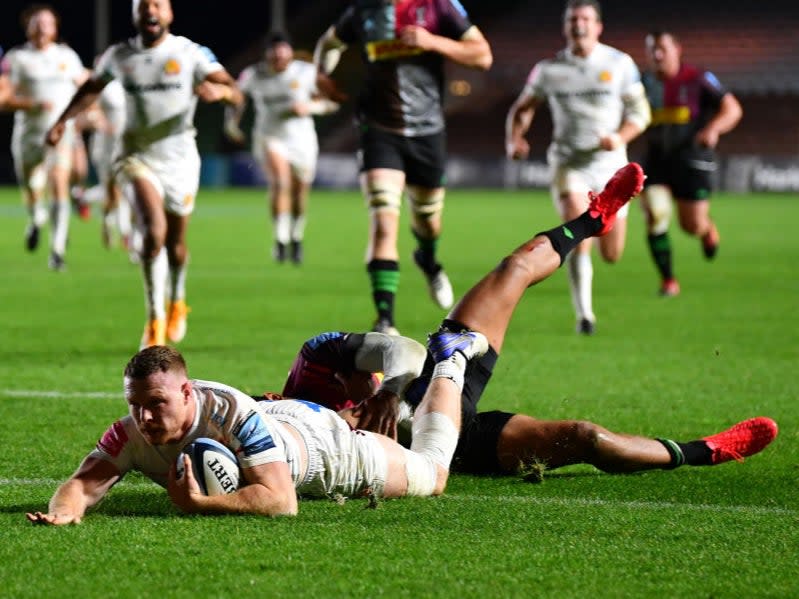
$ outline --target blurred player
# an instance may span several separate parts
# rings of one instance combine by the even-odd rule
[[[114,229],[118,232],[121,244],[125,248],[133,251],[131,210],[128,199],[124,197],[121,188],[113,174],[113,163],[122,150],[122,136],[125,127],[126,105],[125,92],[119,80],[112,80],[104,88],[95,104],[84,113],[88,122],[87,128],[91,130],[89,141],[89,151],[90,159],[99,183],[85,192],[84,197],[87,203],[99,203],[103,206],[102,236],[104,245],[110,248]]]
[[[444,204],[446,155],[444,114],[442,109],[445,59],[467,67],[487,70],[492,64],[491,48],[480,30],[471,23],[464,9],[456,0],[378,1],[371,2],[355,1],[316,43],[315,60],[321,73],[320,86],[323,90],[330,80],[325,76],[332,72],[347,45],[356,45],[367,69],[357,108],[357,118],[360,136],[361,186],[369,207],[370,225],[366,260],[377,317],[373,327],[375,331],[397,334],[394,319],[394,304],[399,282],[399,258],[397,243],[402,195],[407,190],[413,215],[412,230],[417,242],[413,260],[425,275],[432,298],[442,309],[448,309],[454,300],[451,284],[435,254],[441,231],[441,216]]]
[[[44,198],[49,199],[51,233],[49,267],[56,271],[64,270],[70,214],[70,178],[72,163],[72,149],[76,133],[72,122],[64,122],[64,134],[57,145],[46,147],[45,135],[78,87],[85,80],[87,73],[76,53],[66,45],[58,42],[60,18],[49,5],[33,4],[21,14],[21,23],[28,39],[26,44],[11,49],[3,60],[3,74],[8,77],[9,88],[5,108],[16,111],[12,136],[12,152],[17,179],[23,191],[30,220],[25,233],[25,245],[30,252],[38,247],[41,227],[49,220]]]
[[[256,117],[252,132],[252,153],[263,170],[269,185],[269,195],[275,240],[273,254],[276,261],[283,262],[289,256],[296,265],[303,261],[303,242],[308,194],[315,175],[318,152],[318,143],[313,116],[330,113],[338,109],[338,104],[318,96],[316,88],[316,69],[313,64],[295,59],[293,48],[286,34],[274,31],[267,37],[263,61],[244,68],[238,79],[239,89],[252,99]],[[244,108],[244,104],[228,110],[225,131],[232,140],[243,144],[244,136],[239,127]]]
[[[509,110],[506,125],[506,150],[508,158],[523,159],[529,155],[529,144],[524,138],[539,107],[547,100],[555,127],[547,155],[552,175],[551,192],[563,221],[573,219],[585,210],[591,194],[599,191],[611,174],[627,161],[626,145],[646,128],[650,120],[650,112],[637,67],[627,54],[599,42],[602,26],[600,4],[594,0],[568,0],[564,13],[563,32],[569,45],[553,59],[544,60],[535,65],[522,92]],[[593,308],[592,288],[593,268],[591,260],[592,240],[585,240],[567,260],[569,282],[579,333],[590,335],[594,332],[596,319]],[[614,230],[599,240],[600,253],[606,261],[614,262],[620,259],[625,246],[627,207],[620,214]]]
[[[7,109],[6,103],[11,96],[12,92],[10,81],[7,75],[1,67],[0,69],[0,110],[4,110]],[[2,64],[2,60],[4,53],[3,48],[0,46],[0,64]]]
[[[652,126],[646,134],[648,146],[645,165],[648,179],[642,198],[647,221],[649,248],[662,280],[660,294],[666,296],[678,295],[680,288],[672,267],[672,254],[668,231],[672,209],[672,200],[676,199],[680,227],[686,232],[700,239],[705,256],[710,260],[716,255],[720,236],[710,214],[710,201],[716,168],[715,148],[720,136],[732,130],[742,118],[742,109],[736,97],[726,89],[712,73],[682,62],[682,46],[671,32],[659,31],[646,36],[646,48],[651,70],[643,75],[643,81],[653,112]]]
[[[91,77],[79,90],[48,134],[48,142],[56,145],[62,137],[65,122],[90,106],[110,80],[119,79],[124,83],[127,111],[122,153],[114,168],[120,184],[130,183],[137,213],[144,234],[141,261],[144,279],[147,320],[141,342],[142,347],[180,341],[185,335],[188,309],[185,299],[185,284],[188,259],[186,232],[199,184],[200,161],[196,143],[193,117],[198,97],[207,102],[241,103],[242,97],[233,80],[210,50],[188,39],[170,34],[173,12],[169,0],[135,0],[133,4],[133,20],[140,34],[126,42],[113,45],[102,55]],[[165,310],[167,295],[166,282],[169,276],[169,307]]]

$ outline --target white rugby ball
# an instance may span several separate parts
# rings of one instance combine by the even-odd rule
[[[231,450],[215,440],[208,438],[199,438],[192,443],[184,447],[177,461],[177,475],[180,479],[183,475],[183,453],[187,454],[191,460],[193,474],[203,494],[210,496],[232,493],[239,488],[241,477],[240,466],[235,456]]]

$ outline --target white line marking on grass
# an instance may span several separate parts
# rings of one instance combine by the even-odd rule
[[[566,507],[578,507],[582,506],[597,507],[622,507],[634,510],[667,510],[682,509],[690,511],[737,512],[768,515],[798,515],[799,511],[780,507],[727,505],[698,504],[662,502],[622,501],[595,499],[517,496],[507,496],[451,495],[445,494],[444,498],[460,500],[491,501],[509,503],[523,503],[541,505],[558,505]]]
[[[39,479],[11,478],[0,478],[0,486],[52,486],[59,485],[67,479],[67,475],[62,479],[41,478]],[[148,480],[136,481],[126,481],[122,480],[113,488],[148,487],[158,488],[157,484]]]
[[[122,392],[107,392],[97,391],[75,392],[69,392],[50,390],[36,390],[14,389],[0,389],[0,396],[16,398],[39,398],[66,399],[78,398],[101,399],[122,398]]]

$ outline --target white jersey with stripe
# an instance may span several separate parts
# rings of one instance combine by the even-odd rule
[[[169,34],[159,45],[149,48],[144,46],[139,36],[112,46],[101,56],[94,70],[94,77],[107,81],[119,78],[125,91],[127,108],[125,136],[126,149],[133,150],[141,149],[158,140],[183,133],[194,135],[193,119],[197,101],[193,88],[210,74],[223,68],[210,50],[184,37]]]
[[[10,49],[3,60],[3,71],[15,87],[18,95],[29,98],[37,102],[49,102],[52,109],[45,111],[16,110],[14,126],[16,135],[41,135],[41,143],[44,144],[44,136],[66,107],[77,89],[77,83],[83,75],[85,69],[75,51],[65,44],[54,43],[41,50],[29,43]]]
[[[122,475],[130,471],[138,471],[162,486],[166,486],[169,469],[174,464],[183,448],[200,437],[211,438],[232,449],[242,467],[249,467],[272,462],[289,462],[285,444],[297,445],[290,433],[275,419],[265,414],[251,397],[229,386],[212,381],[192,380],[193,396],[197,407],[194,421],[187,435],[178,443],[162,445],[151,445],[140,433],[133,418],[129,415],[117,421],[107,430],[89,456],[110,461]]]
[[[550,161],[566,165],[573,159],[584,160],[586,154],[599,151],[599,139],[618,130],[624,118],[624,99],[643,92],[639,71],[631,57],[625,53],[604,44],[598,44],[587,57],[577,56],[568,48],[561,51],[552,59],[543,60],[534,66],[525,85],[524,94],[548,102],[554,126],[552,142],[549,151]],[[612,152],[624,155],[627,149],[622,147]]]
[[[299,102],[306,103],[310,101],[316,92],[316,79],[317,71],[314,65],[304,61],[292,60],[283,72],[274,72],[263,62],[248,66],[239,74],[238,83],[241,91],[250,96],[255,112],[255,120],[253,130],[253,137],[275,137],[287,142],[316,143],[316,135],[313,117],[296,115],[291,109],[294,104]]]

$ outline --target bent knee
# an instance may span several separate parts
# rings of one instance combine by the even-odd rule
[[[575,421],[572,428],[572,433],[576,444],[586,449],[595,449],[599,443],[601,430],[599,426],[589,421]]]

